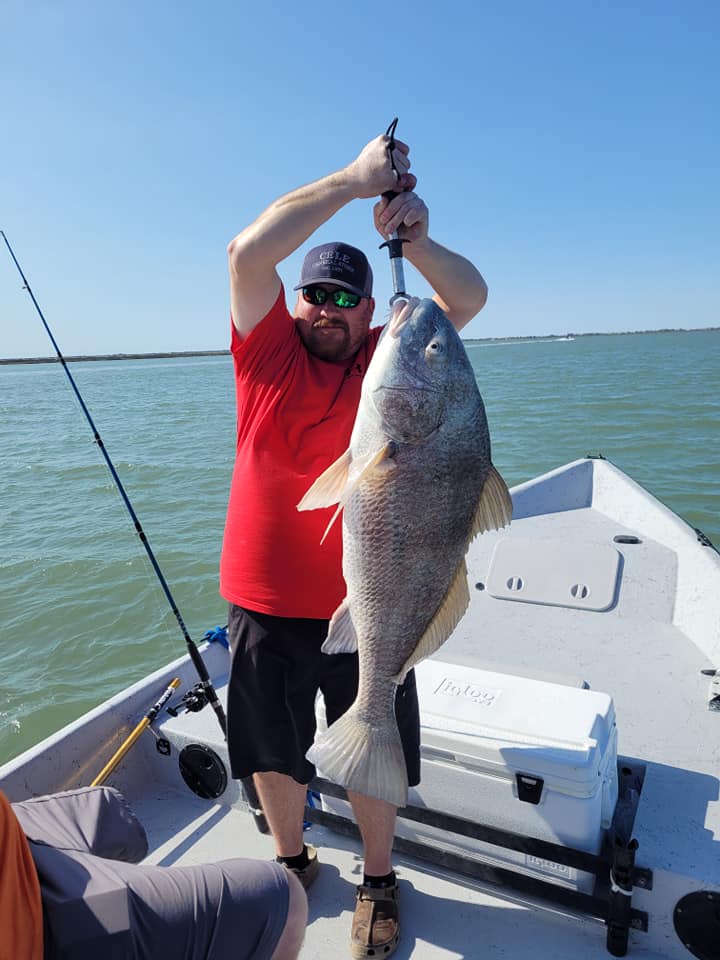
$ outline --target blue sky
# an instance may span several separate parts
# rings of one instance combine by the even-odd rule
[[[487,306],[465,331],[471,337],[720,326],[720,71],[717,65],[720,3],[696,0],[457,2],[438,4],[248,2],[0,0],[0,76],[3,92],[0,164],[0,220],[64,353],[224,349],[229,338],[225,244],[276,196],[344,165],[398,114],[398,136],[407,141],[435,239],[465,254],[479,266],[491,289]],[[52,349],[3,245],[0,249],[0,357],[50,355]],[[341,238],[367,249],[375,270],[379,319],[392,292],[389,264],[372,225],[372,201],[355,201],[315,235],[312,242]],[[279,266],[289,287],[295,281],[303,250]],[[408,268],[408,289],[421,296],[429,293],[422,279]]]

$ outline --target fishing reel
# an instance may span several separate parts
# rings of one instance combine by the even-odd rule
[[[179,713],[183,708],[188,712],[198,712],[204,708],[209,701],[206,692],[202,683],[198,683],[184,694],[179,703],[175,706],[167,708],[167,712],[173,717],[177,717]]]

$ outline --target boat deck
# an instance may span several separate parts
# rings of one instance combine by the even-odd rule
[[[399,855],[394,859],[401,886],[402,938],[394,956],[401,960],[454,960],[487,957],[523,960],[540,957],[607,958],[604,924],[585,919],[578,919],[497,896],[472,881],[465,881],[412,858]],[[187,791],[170,789],[149,801],[133,800],[133,807],[146,827],[153,849],[149,861],[168,866],[214,860],[236,853],[260,859],[273,858],[272,840],[257,831],[248,813],[195,798]],[[308,840],[317,846],[323,867],[309,894],[309,922],[300,960],[327,960],[346,956],[356,885],[361,879],[362,864],[359,843],[316,824],[308,831]],[[633,955],[653,959],[661,956],[632,946]]]

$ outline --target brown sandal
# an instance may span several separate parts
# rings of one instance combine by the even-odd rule
[[[398,885],[396,884],[390,887],[378,888],[359,885],[351,932],[351,953],[354,960],[365,960],[365,958],[387,958],[393,953],[399,941]]]

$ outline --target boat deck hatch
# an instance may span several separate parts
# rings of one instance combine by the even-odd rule
[[[603,543],[536,540],[507,537],[496,542],[486,584],[488,593],[495,598],[530,603],[598,611],[609,610],[615,603],[620,567],[620,554],[614,547]]]

